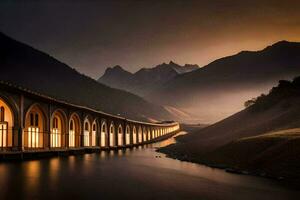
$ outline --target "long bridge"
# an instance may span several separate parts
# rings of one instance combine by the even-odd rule
[[[73,152],[81,150],[105,150],[131,147],[151,143],[169,137],[175,133],[180,129],[179,123],[171,121],[167,122],[153,123],[137,121],[99,111],[83,106],[73,104],[31,91],[21,87],[5,82],[0,82],[0,156],[4,157],[10,155],[23,155],[27,153],[55,152]]]

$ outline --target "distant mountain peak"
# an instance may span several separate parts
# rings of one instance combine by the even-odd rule
[[[119,73],[131,74],[131,73],[122,68],[120,65],[117,65],[113,67],[108,67],[105,71],[104,75],[107,74],[116,73],[120,74]]]
[[[281,49],[294,47],[298,47],[300,46],[300,42],[293,42],[285,40],[280,40],[282,41],[279,41],[271,45],[267,46],[264,50],[277,49]]]
[[[179,67],[179,65],[171,60],[169,63],[169,65],[178,65]]]

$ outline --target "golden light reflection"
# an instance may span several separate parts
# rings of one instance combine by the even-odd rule
[[[26,178],[27,176],[28,178],[28,180],[26,185],[28,193],[35,193],[36,190],[39,185],[41,172],[41,162],[39,161],[31,161],[29,162],[24,164],[25,166],[24,170]]]
[[[49,167],[50,182],[54,184],[58,181],[58,176],[59,172],[60,162],[59,158],[54,158],[50,160]]]

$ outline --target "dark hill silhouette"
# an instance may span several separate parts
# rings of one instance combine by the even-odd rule
[[[147,99],[162,105],[170,105],[198,115],[203,118],[211,122],[217,121],[242,109],[245,100],[258,95],[269,90],[279,79],[290,79],[300,74],[300,43],[294,42],[281,41],[270,46],[260,51],[243,51],[235,55],[222,58],[215,61],[197,70],[180,75],[169,81],[164,85],[146,96]]]
[[[170,119],[170,114],[162,107],[151,104],[139,97],[127,92],[105,86],[90,78],[84,75],[80,74],[75,70],[48,55],[29,46],[14,40],[1,33],[0,34],[0,64],[1,68],[0,79],[32,90],[55,98],[76,104],[83,105],[110,113],[115,114],[120,114],[123,116],[138,119],[146,119],[150,118],[161,119]]]
[[[170,63],[164,63],[152,68],[143,68],[133,74],[125,70],[118,66],[111,68],[107,68],[107,69],[103,76],[98,79],[98,81],[109,86],[120,89],[128,91],[141,96],[144,96],[148,94],[152,91],[163,86],[164,84],[180,74],[183,74],[200,68],[196,65],[187,64],[182,66],[170,61]]]

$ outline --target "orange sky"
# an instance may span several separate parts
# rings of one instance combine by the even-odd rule
[[[202,66],[220,57],[233,54],[243,50],[257,50],[275,42],[281,40],[300,41],[300,1],[292,0],[279,1],[275,0],[247,0],[241,1],[231,0],[223,1],[219,0],[187,1],[175,0],[155,1],[104,1],[100,2],[92,1],[79,1],[73,2],[67,0],[59,2],[45,1],[41,2],[31,1],[20,3],[16,1],[1,1],[0,12],[0,30],[13,37],[48,53],[74,67],[79,71],[95,78],[99,77],[108,66],[121,65],[126,69],[133,72],[142,67],[151,67],[160,63],[172,60],[180,64],[195,63]]]

